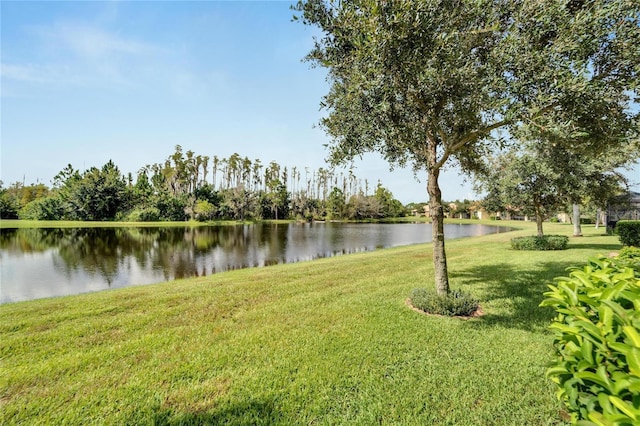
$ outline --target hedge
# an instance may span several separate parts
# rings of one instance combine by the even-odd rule
[[[615,228],[616,232],[619,236],[621,243],[625,246],[631,246],[640,247],[640,221],[625,220],[621,221],[618,221]]]
[[[557,394],[566,407],[574,424],[583,425],[640,425],[640,255],[631,252],[624,258],[592,258],[583,269],[574,269],[568,277],[557,278],[555,286],[549,285],[550,291],[545,293],[546,298],[540,305],[554,307],[557,314],[550,327],[555,336],[554,341],[556,355],[546,375],[559,386]]]
[[[511,239],[511,247],[515,250],[537,250],[541,251],[548,250],[563,250],[567,248],[569,237],[562,235],[545,235],[543,236],[535,236],[517,237]]]

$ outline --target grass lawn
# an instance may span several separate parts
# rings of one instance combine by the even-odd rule
[[[471,320],[426,316],[410,310],[404,302],[414,287],[434,288],[430,245],[426,244],[354,254],[302,263],[232,271],[212,276],[68,297],[0,305],[0,424],[224,424],[239,425],[268,424],[333,425],[337,424],[442,425],[562,425],[561,407],[555,398],[553,385],[543,375],[552,351],[552,335],[545,330],[554,312],[538,307],[546,283],[572,265],[582,265],[590,255],[607,254],[621,247],[617,237],[604,236],[604,229],[583,228],[586,237],[570,239],[569,250],[558,252],[517,252],[509,249],[510,237],[535,234],[535,223],[499,222],[521,228],[513,232],[447,242],[451,286],[480,298],[485,315]],[[571,235],[572,225],[545,224],[545,233]]]

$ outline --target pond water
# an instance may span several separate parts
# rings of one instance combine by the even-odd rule
[[[383,224],[306,223],[258,224],[230,226],[135,228],[54,228],[0,229],[0,303],[5,303],[88,292],[211,274],[232,269],[296,262],[380,248],[428,242],[431,241],[431,225],[426,223]],[[510,228],[477,224],[469,225],[446,224],[444,233],[448,239],[506,232]]]

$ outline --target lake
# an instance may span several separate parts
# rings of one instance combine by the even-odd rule
[[[388,247],[431,242],[431,225],[426,223],[381,224],[315,223],[256,224],[229,226],[178,227],[60,228],[0,229],[0,303],[5,303],[82,293],[212,274],[233,269],[297,262]],[[448,224],[444,226],[446,239],[468,237],[508,231],[506,227],[473,224],[469,225]]]

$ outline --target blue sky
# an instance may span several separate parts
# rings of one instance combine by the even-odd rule
[[[1,161],[0,178],[6,185],[16,181],[51,183],[53,177],[69,163],[81,171],[113,160],[123,173],[134,172],[146,164],[163,162],[178,144],[201,155],[227,157],[235,152],[266,163],[273,161],[287,167],[324,167],[326,136],[316,125],[322,113],[319,109],[321,98],[328,90],[324,71],[301,61],[312,46],[313,30],[293,21],[289,1],[106,1],[0,1],[1,6]],[[354,163],[356,175],[374,185],[378,178],[402,203],[427,200],[424,175],[416,182],[410,169],[389,171],[387,163],[372,154]],[[440,176],[444,200],[475,198],[470,186],[453,169]],[[635,180],[640,181],[637,167]]]
[[[16,181],[51,183],[52,178],[69,163],[80,170],[102,165],[112,158],[124,173],[134,172],[146,164],[164,161],[178,144],[201,155],[227,157],[235,152],[266,163],[276,161],[283,166],[319,168],[325,166],[327,136],[316,125],[321,115],[320,100],[328,90],[324,71],[301,61],[312,46],[313,29],[291,21],[290,2],[223,2],[211,1],[189,2],[58,2],[2,1],[2,165],[0,177],[6,185]],[[409,169],[390,172],[386,163],[372,154],[355,163],[355,174],[373,185],[380,179],[401,202],[426,201],[425,181],[417,182]],[[472,197],[470,186],[462,187],[462,180],[454,171],[442,177],[445,199]]]

